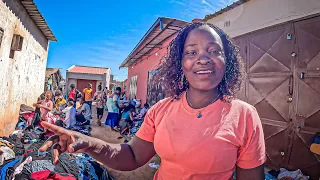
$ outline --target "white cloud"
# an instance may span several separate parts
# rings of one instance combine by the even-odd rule
[[[184,6],[186,5],[186,3],[182,1],[176,0],[170,0],[169,3],[174,4],[176,4]]]
[[[205,17],[205,15],[214,13],[222,8],[226,7],[226,6],[231,4],[237,0],[188,0],[190,1],[185,1],[182,3],[186,6],[185,11],[179,13],[183,16],[194,18],[201,18]],[[175,0],[171,0],[170,3],[174,3],[178,4],[180,1]]]

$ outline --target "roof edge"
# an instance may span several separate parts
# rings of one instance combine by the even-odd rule
[[[36,25],[47,39],[53,41],[57,42],[57,40],[55,36],[50,28],[42,15],[36,5],[33,0],[20,0],[21,3],[29,15]]]
[[[225,7],[220,10],[213,13],[214,14],[209,14],[205,16],[203,20],[205,21],[209,21],[208,20],[218,16],[226,12],[239,6],[246,3],[247,2],[251,0],[239,0],[237,1],[232,3],[232,4]]]

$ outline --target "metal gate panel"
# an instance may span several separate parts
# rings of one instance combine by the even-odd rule
[[[248,77],[245,81],[246,101],[254,106],[257,110],[262,121],[266,141],[267,165],[277,169],[281,167],[287,168],[293,170],[300,169],[305,173],[317,180],[320,176],[320,157],[312,153],[309,149],[309,142],[314,133],[320,131],[320,17],[316,17],[310,19],[297,22],[289,22],[280,26],[272,27],[243,36],[237,37],[235,41],[241,49],[240,53],[245,60]]]
[[[320,176],[320,156],[316,155],[309,150],[309,141],[313,134],[320,131],[320,17],[316,17],[310,19],[301,21],[294,23],[296,38],[296,72],[294,77],[295,81],[295,118],[293,122],[295,137],[293,142],[292,151],[288,167],[291,168],[299,168],[313,177],[318,179]]]
[[[289,100],[291,98],[293,81],[292,80],[294,66],[291,55],[294,50],[294,40],[286,38],[288,34],[293,34],[293,23],[286,23],[288,24],[270,28],[257,32],[248,35],[248,55],[247,53],[248,61],[248,102],[254,106],[257,110],[261,119],[264,129],[266,142],[267,164],[268,164],[275,168],[286,167],[290,153],[290,145],[292,140],[291,117],[291,110],[293,106]]]

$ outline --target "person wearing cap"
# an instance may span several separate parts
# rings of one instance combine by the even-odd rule
[[[64,109],[65,105],[66,107],[67,102],[63,97],[61,94],[59,97],[58,95],[56,102],[55,101],[56,109],[57,110],[59,110],[57,111]]]

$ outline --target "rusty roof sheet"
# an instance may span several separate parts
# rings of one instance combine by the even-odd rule
[[[37,7],[33,1],[34,0],[20,0],[20,1],[28,13],[35,23],[36,24],[47,39],[53,41],[57,41],[56,37],[55,37],[45,20],[42,15],[39,11]]]
[[[48,77],[53,74],[58,72],[59,70],[59,68],[46,68],[46,77]]]
[[[235,2],[230,5],[226,6],[228,7],[223,8],[220,10],[212,14],[207,15],[204,17],[204,21],[208,21],[208,20],[213,18],[230,10],[243,4],[251,0],[239,0]]]
[[[161,46],[163,42],[171,37],[179,31],[185,26],[189,23],[188,22],[171,18],[161,17],[159,17],[146,33],[139,42],[129,55],[122,63],[120,66],[120,68],[128,67],[134,63],[139,59],[149,54],[153,49],[157,47],[161,47]]]
[[[98,74],[103,75],[101,74],[106,74],[109,68],[97,67],[81,66],[77,66],[75,65],[71,67],[66,71],[70,73],[74,73],[91,74]]]

